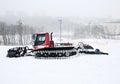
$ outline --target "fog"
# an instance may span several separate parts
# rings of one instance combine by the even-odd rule
[[[120,1],[118,0],[0,0],[0,44],[9,45],[18,45],[18,44],[22,45],[29,44],[27,40],[31,40],[31,36],[33,33],[40,32],[54,32],[54,36],[59,38],[60,36],[60,25],[61,27],[62,39],[64,38],[71,39],[88,38],[107,39],[120,39],[120,10],[119,12],[120,6]],[[61,26],[59,20],[61,20],[62,21]]]
[[[7,14],[11,12],[12,13],[20,15],[44,15],[60,17],[72,16],[85,17],[98,17],[100,18],[107,17],[120,18],[120,10],[119,12],[120,6],[120,0],[0,0],[0,15],[5,15],[7,12]]]

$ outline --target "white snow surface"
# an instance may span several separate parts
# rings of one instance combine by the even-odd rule
[[[74,56],[67,59],[36,59],[33,57],[29,56],[17,58],[8,58],[6,57],[8,49],[14,47],[12,46],[0,46],[0,84],[120,84],[120,50],[119,52],[120,46],[120,40],[101,40],[93,39],[91,40],[81,40],[94,46],[101,49],[101,51],[107,52],[110,54],[108,55],[89,55],[79,54]]]

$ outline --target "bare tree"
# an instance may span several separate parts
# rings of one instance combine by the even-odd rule
[[[0,22],[1,35],[2,35],[4,45],[7,45],[7,41],[6,28],[6,24],[4,22]]]
[[[23,35],[23,24],[21,20],[19,20],[18,23],[18,29],[17,30],[19,31],[17,31],[19,35],[19,44],[22,45],[23,45],[23,39],[22,41]]]

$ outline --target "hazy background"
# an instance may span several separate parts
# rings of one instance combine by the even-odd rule
[[[10,12],[19,15],[44,15],[61,17],[68,16],[66,17],[71,16],[88,17],[98,17],[100,18],[107,17],[120,18],[120,10],[119,12],[120,6],[120,0],[0,0],[0,14],[3,15]]]
[[[102,39],[100,38],[107,39],[120,39],[120,10],[119,12],[120,6],[120,0],[0,0],[0,44],[25,44],[29,41],[32,34],[38,32],[54,32],[55,37],[59,37],[60,29],[60,23],[58,20],[62,19],[62,25],[61,23],[62,29],[62,37],[65,38],[77,39],[82,38],[93,38]]]

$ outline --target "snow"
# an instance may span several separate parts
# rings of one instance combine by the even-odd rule
[[[102,51],[109,52],[109,55],[89,55],[79,54],[75,56],[71,57],[67,59],[35,59],[35,58],[30,56],[17,58],[8,58],[6,57],[7,51],[10,48],[12,48],[12,46],[0,46],[0,84],[120,84],[120,55],[119,51],[120,45],[120,40],[99,40],[95,39],[93,40],[84,40],[84,42],[89,43],[102,50]]]

